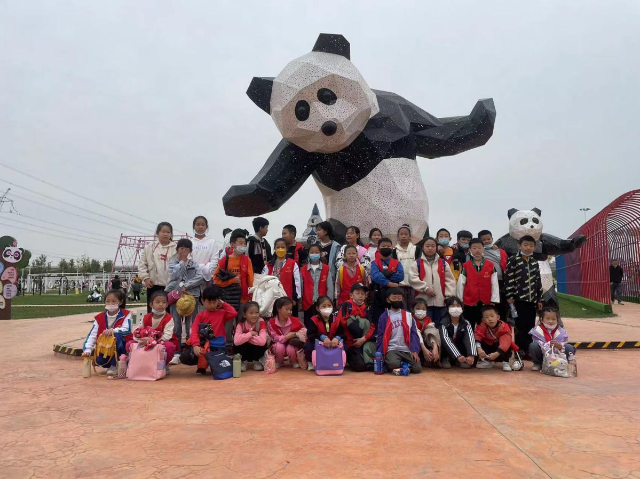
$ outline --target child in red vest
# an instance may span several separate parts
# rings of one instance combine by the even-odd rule
[[[390,308],[383,313],[378,322],[377,335],[377,352],[382,353],[389,372],[401,367],[401,362],[408,363],[411,373],[420,373],[422,369],[419,355],[421,348],[416,323],[410,313],[403,309],[403,292],[401,288],[389,288],[386,293]]]
[[[271,261],[269,261],[261,274],[274,276],[279,279],[287,296],[291,299],[294,306],[293,311],[294,316],[297,316],[297,303],[302,295],[301,288],[300,271],[297,263],[292,259],[287,257],[287,251],[286,242],[283,238],[279,238],[274,243],[274,250],[275,254]]]
[[[376,322],[371,320],[370,313],[365,303],[367,293],[367,289],[365,285],[361,283],[357,283],[352,286],[349,300],[339,306],[337,318],[340,324],[345,337],[345,349],[347,361],[354,372],[361,372],[373,369],[373,363],[375,355],[375,344],[372,339],[376,328]]]
[[[126,354],[126,343],[133,338],[132,334],[131,317],[130,311],[123,308],[126,298],[121,289],[108,291],[105,297],[105,312],[101,312],[96,315],[91,329],[84,342],[83,347],[83,356],[88,357],[92,355],[93,348],[96,344],[98,338],[102,335],[109,336],[113,335],[116,339],[116,348],[118,357],[122,354]],[[99,354],[96,358],[96,364],[104,369],[100,370],[101,375],[105,373],[110,376],[115,376],[117,373],[116,358],[110,358],[108,361]]]
[[[345,302],[349,301],[351,289],[353,285],[358,284],[368,285],[370,280],[365,267],[358,262],[358,251],[356,247],[352,245],[347,245],[344,250],[345,262],[338,268],[335,289],[336,303],[339,305]]]
[[[320,296],[315,303],[315,309],[318,313],[310,319],[307,329],[307,341],[304,346],[305,356],[309,362],[308,369],[313,370],[314,368],[311,362],[313,352],[315,348],[315,340],[321,341],[326,348],[334,348],[342,344],[342,332],[340,320],[333,314],[333,302],[329,296]]]
[[[266,347],[267,338],[266,323],[260,316],[259,303],[251,301],[243,306],[242,316],[236,328],[234,338],[234,353],[241,355],[242,359],[241,370],[246,372],[248,361],[253,361],[253,369],[261,372],[264,368],[262,363],[267,346]]]
[[[143,327],[152,327],[161,334],[158,343],[165,346],[166,353],[167,373],[169,372],[169,363],[173,358],[178,348],[178,340],[177,336],[174,332],[174,323],[173,316],[166,312],[168,301],[168,297],[166,291],[157,291],[152,294],[149,302],[151,305],[152,311],[143,317]],[[127,342],[126,349],[129,353],[133,345],[140,343],[145,344],[148,338],[135,338]]]
[[[372,228],[369,233],[369,242],[363,246],[367,249],[367,253],[372,261],[380,259],[379,247],[379,243],[383,237],[382,231],[378,228]]]
[[[429,237],[425,239],[422,248],[422,254],[416,261],[412,263],[409,273],[409,282],[415,291],[417,297],[424,299],[428,306],[427,313],[436,326],[439,326],[441,318],[446,314],[445,299],[455,295],[456,281],[449,265],[446,260],[438,256],[437,251],[437,244],[434,238]]]
[[[330,283],[329,278],[330,269],[328,265],[324,264],[320,261],[321,251],[319,244],[314,244],[309,247],[308,263],[303,266],[300,270],[300,274],[302,282],[302,308],[304,312],[304,321],[305,327],[309,328],[309,323],[312,316],[317,313],[314,304],[319,296],[333,296],[333,284]]]
[[[491,261],[496,269],[499,288],[500,300],[498,308],[501,318],[507,318],[507,305],[505,293],[505,280],[508,256],[505,250],[500,248],[494,244],[492,233],[488,230],[482,230],[478,233],[478,237],[482,242],[484,246],[484,254],[485,258]]]
[[[509,363],[513,346],[511,327],[500,319],[499,309],[493,305],[489,305],[482,308],[482,323],[477,326],[475,330],[475,336],[477,351],[480,359],[475,366],[480,369],[487,369],[493,367],[494,362],[498,361],[502,361],[502,367],[503,371],[513,371]]]
[[[294,225],[288,224],[283,227],[282,236],[285,242],[287,250],[287,258],[292,259],[299,265],[306,263],[306,252],[304,246],[296,240],[297,229]]]
[[[403,265],[396,259],[392,257],[393,251],[393,242],[388,238],[381,238],[378,243],[378,255],[371,265],[371,282],[374,293],[372,303],[372,318],[377,321],[386,308],[386,290],[390,287],[398,287],[400,283],[404,278],[404,272]]]
[[[190,336],[187,342],[187,346],[183,350],[180,356],[180,362],[187,365],[198,365],[197,373],[205,374],[208,364],[205,358],[205,354],[212,348],[219,349],[225,348],[227,333],[226,325],[233,322],[237,315],[237,311],[228,303],[222,300],[222,292],[216,285],[211,285],[204,289],[201,295],[202,302],[205,309],[197,315],[192,325]],[[207,341],[200,337],[200,331],[202,325],[211,325],[212,334],[215,336]]]
[[[471,259],[464,263],[461,274],[458,279],[457,290],[457,296],[462,299],[464,306],[464,317],[471,325],[473,329],[482,320],[481,309],[484,305],[499,304],[500,300],[498,283],[496,270],[492,262],[484,258],[484,245],[480,239],[475,238],[470,241],[470,249]]]
[[[307,338],[306,335],[307,330],[297,317],[292,316],[293,301],[287,297],[282,297],[277,299],[274,305],[273,316],[269,321],[267,327],[268,333],[272,340],[271,352],[274,354],[277,367],[282,367],[286,356],[293,368],[298,368],[302,366],[307,369],[307,362],[303,352],[304,344]]]
[[[428,306],[426,300],[421,298],[417,298],[414,303],[412,312],[420,340],[422,365],[434,367],[439,367],[440,363],[440,347],[441,349],[440,335],[438,329],[434,323],[427,315]]]

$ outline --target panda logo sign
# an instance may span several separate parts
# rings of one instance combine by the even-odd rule
[[[8,263],[16,263],[20,262],[23,256],[23,252],[24,252],[23,248],[11,247],[6,247],[2,253],[3,259]]]
[[[28,265],[31,255],[30,251],[17,247],[17,241],[12,237],[3,235],[0,239],[0,319],[11,319],[11,301],[18,293],[17,281],[18,279],[18,269],[23,268]]]
[[[250,184],[232,186],[222,199],[226,214],[239,217],[260,215],[279,209],[302,185],[310,175],[314,178],[323,196],[328,221],[332,224],[338,237],[342,237],[349,225],[357,225],[365,232],[376,226],[392,236],[402,224],[409,223],[414,240],[421,239],[427,229],[429,209],[427,195],[415,157],[435,158],[454,155],[485,144],[493,134],[496,111],[492,99],[480,100],[469,115],[438,119],[395,93],[371,89],[351,60],[349,43],[342,35],[320,34],[311,52],[291,62],[275,77],[254,77],[246,93],[256,105],[271,116],[283,138]]]

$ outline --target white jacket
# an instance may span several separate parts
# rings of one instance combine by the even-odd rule
[[[455,295],[456,289],[456,281],[450,268],[449,264],[445,261],[444,274],[445,284],[443,296],[441,281],[438,271],[439,265],[443,260],[436,255],[436,260],[431,264],[423,256],[418,261],[422,261],[422,266],[425,272],[424,280],[420,280],[417,261],[413,261],[410,268],[409,277],[410,284],[418,293],[418,297],[426,300],[428,306],[443,307],[445,299]],[[431,296],[427,295],[427,289],[431,289],[437,296]]]
[[[162,286],[166,286],[168,282],[168,263],[173,259],[177,252],[176,242],[172,241],[167,245],[163,247],[157,240],[146,245],[140,257],[138,268],[138,273],[142,280],[150,279],[154,285]]]
[[[400,285],[403,286],[410,286],[409,279],[409,273],[411,268],[411,264],[416,262],[415,261],[416,245],[409,243],[406,249],[402,248],[398,243],[395,248],[396,255],[396,259],[402,264],[404,271],[404,278]]]

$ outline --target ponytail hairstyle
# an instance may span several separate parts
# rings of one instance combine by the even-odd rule
[[[281,297],[276,300],[273,307],[272,316],[277,319],[279,310],[281,309],[288,304],[292,305],[293,307],[293,302],[290,298],[285,296],[286,297]]]

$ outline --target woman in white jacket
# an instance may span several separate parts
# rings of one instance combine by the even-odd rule
[[[138,266],[138,273],[144,284],[147,289],[147,311],[151,312],[149,299],[154,291],[160,290],[164,291],[168,283],[168,264],[176,255],[177,251],[176,244],[172,239],[173,230],[171,224],[167,222],[160,222],[156,229],[156,240],[146,245],[142,252]]]
[[[439,327],[441,318],[446,314],[445,299],[455,295],[456,281],[448,263],[437,255],[437,244],[434,238],[428,237],[424,242],[421,256],[410,265],[408,278],[411,287],[417,292],[417,296],[424,299],[427,304],[427,316]]]

